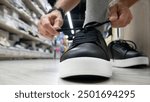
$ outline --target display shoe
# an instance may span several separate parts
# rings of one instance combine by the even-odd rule
[[[61,56],[60,61],[59,68],[59,73],[61,78],[65,78],[73,76],[99,76],[108,78],[112,76],[112,66],[110,62],[110,58],[108,53],[108,49],[106,44],[102,36],[101,32],[97,31],[95,27],[102,24],[95,22],[91,22],[93,23],[89,23],[86,25],[84,27],[80,32],[76,33],[72,44],[66,52]]]
[[[149,65],[149,60],[147,56],[143,55],[144,54],[136,50],[136,44],[133,42],[129,40],[115,40],[117,41],[112,41],[108,46],[108,48],[111,54],[111,60],[112,66],[119,67],[129,67],[141,65]]]

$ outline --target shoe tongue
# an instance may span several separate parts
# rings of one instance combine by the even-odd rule
[[[103,25],[107,23],[111,23],[110,22],[109,20],[105,21],[100,23],[95,21],[87,23],[84,27],[84,29],[95,28]]]
[[[95,28],[90,28],[90,30],[84,31],[82,31],[76,34],[74,39],[83,40],[91,39],[92,40],[97,40],[97,33],[98,33]]]
[[[96,22],[89,22],[91,23],[87,23],[84,27],[86,29],[90,28],[94,28],[98,26],[97,25],[100,23]]]
[[[76,45],[84,43],[98,43],[99,42],[100,44],[100,40],[102,36],[102,35],[99,31],[94,28],[92,29],[91,27],[91,30],[85,31],[84,30],[79,32],[79,33],[76,34],[73,40],[73,45]]]

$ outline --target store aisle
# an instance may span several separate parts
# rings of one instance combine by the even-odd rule
[[[91,85],[98,84],[103,85],[107,84],[112,85],[117,84],[121,84],[125,85],[128,84],[130,85],[135,84],[139,85],[140,84],[150,84],[150,68],[113,68],[113,76],[111,79],[103,80],[98,79],[94,80],[86,81],[86,79],[70,81],[66,80],[63,80],[58,77],[58,66],[59,60],[53,60],[47,59],[45,60],[27,60],[9,61],[0,61],[0,84],[3,85],[69,85],[88,84],[93,84]]]

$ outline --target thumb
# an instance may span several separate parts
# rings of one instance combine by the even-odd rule
[[[118,18],[118,14],[117,7],[116,6],[112,6],[111,8],[110,6],[109,13],[109,20],[112,22],[116,21]]]
[[[53,27],[55,27],[53,28],[57,30],[61,28],[63,24],[63,20],[59,19],[55,19]]]

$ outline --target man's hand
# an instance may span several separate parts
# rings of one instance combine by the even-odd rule
[[[40,33],[44,36],[50,39],[53,39],[54,36],[59,34],[60,33],[56,31],[59,29],[60,29],[63,24],[63,19],[61,14],[60,11],[56,10],[53,11],[49,14],[42,16],[39,22],[38,27]]]
[[[132,15],[130,10],[128,6],[123,3],[119,2],[116,3],[111,5],[110,4],[109,13],[109,20],[111,21],[112,27],[124,27],[130,23],[132,19]]]

